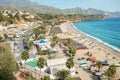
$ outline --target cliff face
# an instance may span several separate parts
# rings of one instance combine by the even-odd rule
[[[67,15],[66,13],[66,15],[62,14],[59,15],[55,14],[57,15],[53,14],[41,14],[37,15],[39,16],[41,21],[43,21],[43,23],[52,25],[54,22],[55,25],[59,25],[61,23],[70,21],[68,22],[78,22],[84,20],[99,20],[107,18],[107,16],[103,15],[89,15],[75,14],[71,14]]]
[[[77,22],[83,20],[95,20],[104,19],[108,16],[102,15],[93,15],[83,14],[85,15],[81,14],[38,14],[34,15],[36,14],[32,15],[32,14],[19,11],[15,10],[16,11],[12,11],[4,10],[5,11],[0,11],[0,24],[4,25],[13,24],[17,24],[22,23],[26,21],[36,21],[34,20],[42,21],[46,23],[47,21],[47,23],[51,23],[51,25],[53,21],[53,23],[56,22],[68,22],[66,21]]]
[[[3,10],[5,11],[0,11],[0,24],[2,25],[15,24],[24,23],[26,21],[33,21],[35,17],[34,16],[34,15],[29,14],[19,11],[13,11]],[[31,16],[33,17],[28,17]]]

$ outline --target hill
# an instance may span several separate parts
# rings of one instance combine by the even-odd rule
[[[0,9],[5,10],[17,10],[24,11],[32,13],[52,13],[56,14],[59,13],[63,13],[63,11],[59,9],[53,7],[42,5],[36,4],[38,3],[31,2],[31,0],[0,0]]]
[[[87,9],[83,9],[83,8],[76,7],[76,8],[65,9],[63,10],[67,13],[74,14],[95,14],[93,15],[98,14],[103,14],[104,16],[105,12],[105,11],[100,10],[91,8]]]
[[[41,13],[45,14],[43,13],[58,14],[94,14],[94,15],[98,14],[102,14],[103,15],[107,13],[109,15],[107,16],[114,17],[120,17],[120,12],[108,12],[101,10],[91,8],[87,9],[79,8],[79,7],[67,9],[59,9],[54,7],[42,5],[36,3],[31,1],[32,0],[0,0],[0,9],[3,10],[17,10],[24,11],[32,13]]]

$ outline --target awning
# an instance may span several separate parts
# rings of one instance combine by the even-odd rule
[[[80,65],[88,64],[87,63],[82,61],[81,63],[80,61]]]
[[[40,42],[42,44],[46,43],[45,39],[41,39]]]
[[[95,61],[97,59],[95,57],[91,57],[90,60],[91,61]]]

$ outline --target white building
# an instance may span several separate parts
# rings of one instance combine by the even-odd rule
[[[66,64],[67,58],[61,58],[59,59],[55,59],[47,60],[47,67],[49,68],[50,76],[51,79],[55,79],[56,77],[55,76],[59,71],[63,69],[68,70],[68,67],[67,69]],[[74,66],[71,70],[70,68],[70,73],[71,77],[73,75],[75,75],[75,70]]]
[[[44,39],[40,39],[39,41],[34,41],[34,44],[37,44],[41,50],[41,51],[50,50],[51,49],[50,42],[48,40]]]
[[[0,25],[0,34],[2,34],[6,32],[7,31],[7,27],[4,27]]]

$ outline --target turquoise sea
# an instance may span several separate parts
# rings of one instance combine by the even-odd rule
[[[75,28],[86,34],[86,35],[95,39],[114,49],[120,52],[120,18],[109,18],[111,19],[101,20],[90,20],[86,21],[76,22],[73,23]]]

